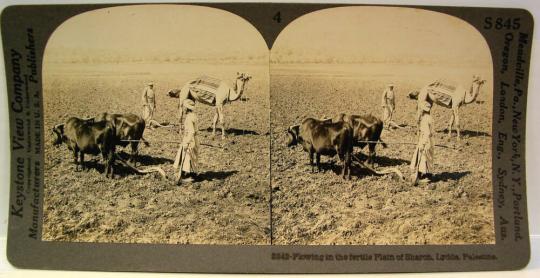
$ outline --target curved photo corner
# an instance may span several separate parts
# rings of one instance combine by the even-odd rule
[[[263,158],[269,156],[269,97],[268,48],[258,31],[241,17],[219,9],[186,5],[134,5],[99,9],[77,15],[62,23],[50,37],[45,50],[43,66],[43,82],[45,142],[44,201],[41,239],[45,241],[242,245],[269,244],[269,161]],[[116,149],[111,151],[109,136],[115,140]],[[114,178],[105,177],[113,169]],[[74,153],[67,145],[81,151]],[[184,113],[179,121],[180,110]]]
[[[474,27],[462,20],[446,14],[413,8],[357,6],[325,9],[307,14],[290,23],[279,35],[272,47],[270,56],[272,153],[271,164],[273,243],[279,245],[400,245],[495,244],[492,173],[493,62],[486,40]],[[344,122],[349,124],[353,140],[326,144],[330,138],[346,138]],[[321,135],[321,128],[329,135]],[[451,132],[447,129],[452,121]],[[346,151],[351,144],[352,151]]]

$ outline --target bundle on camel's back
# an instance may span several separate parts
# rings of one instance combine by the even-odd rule
[[[169,97],[179,98],[179,119],[182,123],[183,113],[182,105],[184,100],[189,98],[197,102],[216,107],[216,112],[213,119],[212,132],[214,136],[218,119],[221,126],[222,138],[224,138],[225,134],[223,110],[223,106],[227,103],[241,99],[246,90],[248,81],[252,78],[249,74],[237,72],[237,75],[233,86],[232,87],[224,81],[211,77],[203,76],[188,82],[180,89],[173,89],[168,92]]]

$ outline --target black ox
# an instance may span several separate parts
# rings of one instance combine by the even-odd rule
[[[58,145],[65,143],[69,149],[73,151],[74,158],[74,162],[76,166],[76,171],[79,171],[79,163],[84,171],[85,168],[84,161],[84,154],[102,155],[105,162],[105,176],[114,178],[114,167],[113,169],[116,141],[116,131],[112,123],[107,121],[100,121],[98,122],[72,117],[64,124],[56,125],[53,129],[54,138],[53,139],[53,144]],[[78,160],[80,155],[80,163]]]
[[[144,119],[134,114],[129,113],[121,114],[105,113],[107,112],[100,114],[93,119],[96,122],[105,121],[110,122],[115,129],[116,133],[116,144],[125,147],[129,144],[131,148],[131,152],[129,160],[131,162],[135,162],[138,155],[138,147],[140,142],[142,142],[147,146],[150,144],[142,137],[146,126]]]
[[[362,149],[367,145],[369,150],[368,154],[367,163],[374,165],[374,160],[376,153],[376,146],[379,142],[385,149],[388,146],[381,139],[381,134],[383,130],[383,122],[379,119],[371,114],[367,115],[352,115],[340,114],[337,121],[343,121],[348,123],[353,129],[353,144],[361,149]]]
[[[342,164],[342,177],[350,179],[351,158],[353,147],[353,131],[351,127],[348,123],[343,121],[337,122],[333,122],[330,120],[319,120],[311,118],[307,118],[299,125],[289,127],[288,132],[289,139],[287,144],[289,148],[297,144],[301,144],[304,150],[309,153],[309,158],[312,171],[314,171],[313,164],[313,156],[316,155],[316,162],[317,170],[321,171],[320,162],[320,157],[323,155],[332,157],[337,154]]]

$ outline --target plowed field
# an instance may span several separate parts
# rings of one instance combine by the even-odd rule
[[[45,69],[44,91],[46,156],[43,239],[55,241],[212,244],[269,244],[269,103],[267,66],[241,65],[143,64],[117,65],[48,64]],[[84,117],[104,112],[140,114],[142,109],[140,100],[144,83],[154,80],[157,97],[156,121],[176,123],[177,101],[165,95],[170,88],[178,88],[191,79],[204,74],[216,77],[232,83],[237,71],[249,72],[253,77],[248,85],[246,102],[233,102],[225,106],[224,113],[229,133],[224,141],[219,135],[213,138],[209,129],[214,113],[213,107],[197,104],[200,142],[217,147],[202,146],[199,152],[202,181],[178,186],[153,174],[139,175],[119,167],[119,175],[112,181],[103,175],[103,164],[100,157],[85,156],[90,170],[75,172],[72,155],[65,145],[57,148],[52,146],[50,129],[56,124],[64,122],[71,116]],[[174,174],[172,164],[178,145],[154,141],[182,140],[175,129],[159,128],[145,131],[144,136],[150,143],[149,147],[140,146],[141,161],[140,168],[159,166],[172,178]]]

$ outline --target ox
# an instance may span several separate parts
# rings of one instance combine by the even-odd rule
[[[350,174],[351,158],[353,147],[353,131],[351,127],[348,123],[343,121],[334,123],[330,120],[319,120],[311,118],[307,118],[299,125],[288,127],[288,133],[289,139],[287,144],[289,148],[297,144],[301,144],[304,150],[309,152],[310,165],[312,166],[312,172],[314,171],[313,164],[313,156],[316,155],[316,165],[319,172],[320,170],[320,156],[323,155],[332,157],[337,154],[342,164],[342,176],[350,179]]]
[[[383,128],[383,122],[379,119],[371,114],[367,115],[352,115],[340,114],[338,118],[338,122],[343,121],[347,122],[353,129],[353,142],[354,146],[358,146],[362,150],[367,144],[369,151],[368,156],[367,163],[374,165],[374,158],[376,154],[376,146],[379,142],[385,149],[387,147],[386,143],[385,143],[380,139]]]
[[[100,114],[93,119],[95,122],[106,121],[111,123],[114,127],[116,131],[116,138],[117,136],[116,144],[125,147],[129,144],[131,147],[131,154],[128,162],[136,162],[136,158],[138,155],[138,146],[140,141],[144,143],[147,147],[149,145],[147,141],[143,138],[143,134],[145,129],[145,121],[140,117],[134,114],[126,113],[128,114],[114,114],[105,112],[105,113]],[[130,140],[131,142],[125,141]]]
[[[77,172],[80,164],[83,170],[85,169],[84,160],[84,154],[102,155],[105,162],[105,176],[113,178],[114,176],[113,166],[114,162],[114,155],[116,143],[115,127],[109,122],[105,121],[95,122],[72,117],[64,124],[56,125],[53,129],[54,138],[52,144],[57,145],[64,143],[73,151],[75,165]],[[77,161],[80,154],[80,162]]]

